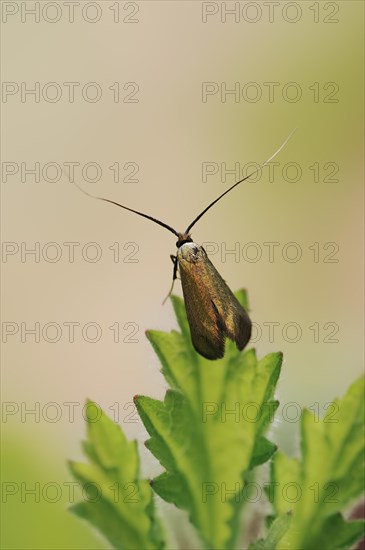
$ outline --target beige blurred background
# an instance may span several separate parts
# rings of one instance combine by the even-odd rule
[[[285,360],[278,396],[282,403],[275,438],[290,453],[297,447],[298,423],[284,416],[285,405],[294,403],[289,416],[295,419],[295,411],[307,405],[323,413],[325,404],[342,393],[363,370],[363,53],[363,4],[359,2],[249,2],[81,2],[72,9],[62,2],[2,2],[2,229],[3,249],[2,326],[3,330],[2,363],[3,441],[7,451],[3,459],[3,481],[7,482],[2,548],[106,548],[104,541],[66,511],[70,500],[66,459],[80,457],[80,441],[84,435],[82,405],[89,396],[124,426],[127,435],[143,441],[146,436],[130,404],[135,393],[162,398],[166,388],[157,360],[143,333],[148,329],[170,330],[177,327],[170,304],[160,305],[171,283],[172,265],[168,255],[175,252],[175,237],[156,225],[106,203],[91,200],[71,185],[57,167],[75,161],[75,178],[84,189],[141,210],[183,230],[206,205],[236,180],[236,174],[222,174],[222,168],[232,169],[268,159],[294,128],[298,130],[277,160],[273,179],[266,168],[256,182],[245,183],[226,197],[196,225],[192,234],[197,243],[209,243],[214,264],[232,289],[248,288],[252,318],[259,326],[255,346],[259,355],[278,350],[284,351]],[[160,470],[153,460],[144,458],[144,472],[149,476]],[[39,182],[27,171],[39,163]],[[39,323],[39,342],[27,331]],[[224,250],[238,248],[241,256],[225,255]],[[91,180],[101,170],[100,182],[90,183],[81,173]],[[270,262],[268,243],[277,243]],[[39,86],[39,96],[24,92]],[[39,257],[24,252],[39,247]],[[40,493],[34,497],[26,492],[33,488]],[[201,177],[205,169],[217,173]],[[223,93],[234,88],[239,95]],[[102,97],[93,102],[96,90]],[[74,245],[74,262],[69,260]],[[174,289],[181,296],[179,282]]]

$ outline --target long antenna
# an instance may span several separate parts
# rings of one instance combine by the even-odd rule
[[[86,191],[81,187],[74,181],[73,182],[80,191],[91,198],[99,200],[113,204],[119,207],[134,213],[138,214],[138,215],[148,219],[170,231],[178,237],[179,237],[179,233],[173,228],[161,221],[153,217],[125,206],[112,200],[97,196],[91,194]],[[66,173],[67,178],[69,178]]]
[[[279,153],[286,145],[296,130],[295,128],[287,138],[284,142],[274,154],[255,170],[250,174],[246,176],[237,182],[224,192],[204,209],[190,224],[186,229],[185,233],[189,233],[192,228],[201,217],[214,205],[222,198],[228,193],[241,183],[249,178],[255,174],[279,154]]]

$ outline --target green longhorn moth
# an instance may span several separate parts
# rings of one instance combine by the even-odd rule
[[[276,152],[258,168],[238,181],[209,204],[188,226],[184,232],[179,232],[167,224],[151,216],[128,207],[109,199],[92,195],[83,190],[79,185],[75,183],[80,190],[90,197],[110,203],[148,219],[173,233],[177,238],[177,252],[175,256],[171,256],[174,265],[172,285],[168,297],[171,293],[179,270],[188,322],[193,345],[197,352],[207,359],[213,360],[224,357],[225,343],[226,337],[235,342],[238,349],[243,350],[251,338],[251,322],[247,313],[209,259],[203,247],[195,243],[191,236],[191,229],[212,206],[241,183],[255,174],[272,160],[285,146],[293,134],[293,131]]]

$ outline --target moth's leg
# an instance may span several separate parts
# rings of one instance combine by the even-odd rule
[[[177,256],[173,255],[170,255],[170,258],[174,265],[173,276],[173,281],[176,281],[174,280],[179,279],[180,281],[180,277],[177,276],[178,269],[178,265]]]
[[[172,293],[175,280],[179,277],[177,277],[178,265],[178,261],[177,256],[171,255],[170,256],[170,257],[174,265],[173,270],[173,277],[171,287],[168,294],[167,295],[163,302],[163,305]]]

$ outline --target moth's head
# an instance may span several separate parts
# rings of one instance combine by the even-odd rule
[[[176,241],[176,245],[178,249],[183,245],[187,243],[192,243],[193,241],[190,234],[188,233],[179,233],[177,243]]]
[[[180,262],[196,263],[205,259],[205,253],[203,248],[195,243],[191,241],[190,242],[186,242],[178,249],[177,254],[178,261]]]

